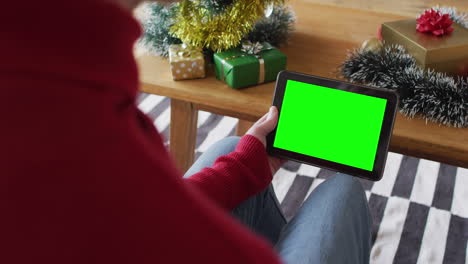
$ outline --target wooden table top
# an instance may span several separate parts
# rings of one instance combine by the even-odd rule
[[[332,78],[339,79],[337,67],[346,59],[348,51],[360,45],[365,40],[376,35],[377,29],[383,22],[407,18],[408,17],[362,10],[315,4],[304,0],[289,0],[297,16],[296,30],[291,38],[289,45],[280,49],[288,56],[288,70]],[[250,121],[254,121],[265,113],[271,104],[274,87],[274,82],[244,89],[236,90],[217,80],[212,73],[205,79],[178,81],[173,82],[168,61],[153,55],[143,54],[137,58],[140,68],[141,90],[148,93],[152,93],[190,102],[199,105],[201,109],[223,109],[225,113]],[[398,113],[394,129],[390,147],[392,151],[460,166],[468,167],[468,128],[451,128],[420,119],[410,119]]]

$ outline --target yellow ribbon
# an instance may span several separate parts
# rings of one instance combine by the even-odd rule
[[[259,61],[259,73],[258,84],[260,84],[264,82],[265,80],[265,63],[263,58],[258,54],[253,54],[243,53],[245,54],[236,55],[229,57],[225,58],[222,60],[221,69],[222,79],[225,83],[226,80],[225,79],[226,77],[224,73],[224,64],[228,61],[237,58],[248,56],[252,56],[256,57]],[[271,48],[263,49],[262,51],[270,50],[274,48],[273,47],[269,47]]]

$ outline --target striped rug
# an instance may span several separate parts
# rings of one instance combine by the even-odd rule
[[[364,180],[361,181],[366,191],[373,219],[372,234],[373,247],[371,253],[371,263],[434,263],[455,264],[468,263],[468,169],[394,153],[389,153],[384,176],[382,180],[376,183]],[[285,215],[291,219],[311,192],[321,183],[333,174],[333,172],[315,167],[291,162],[287,162],[274,177],[273,184]],[[200,111],[198,121],[198,133],[196,143],[196,158],[215,142],[227,136],[235,135],[236,119]],[[170,98],[153,95],[141,94],[138,99],[139,108],[153,119],[155,125],[169,144]]]

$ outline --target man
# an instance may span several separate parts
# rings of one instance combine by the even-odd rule
[[[201,157],[184,178],[174,165],[151,121],[137,109],[135,102],[138,86],[138,72],[132,51],[134,43],[141,34],[140,26],[130,14],[140,0],[88,0],[72,1],[50,0],[46,1],[9,1],[3,5],[0,25],[2,34],[0,45],[0,80],[2,91],[0,113],[3,124],[0,134],[0,227],[0,263],[272,263],[366,263],[369,257],[369,215],[363,190],[357,181],[347,175],[337,175],[320,186],[312,193],[295,219],[287,224],[282,216],[270,185],[274,173],[282,162],[266,155],[265,137],[277,124],[277,111],[274,107],[252,127],[242,139],[228,139],[219,143]]]

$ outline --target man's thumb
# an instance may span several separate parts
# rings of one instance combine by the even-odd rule
[[[268,115],[266,119],[262,125],[262,130],[267,134],[273,130],[277,124],[278,120],[278,111],[276,107],[275,106],[271,106],[269,110]]]

